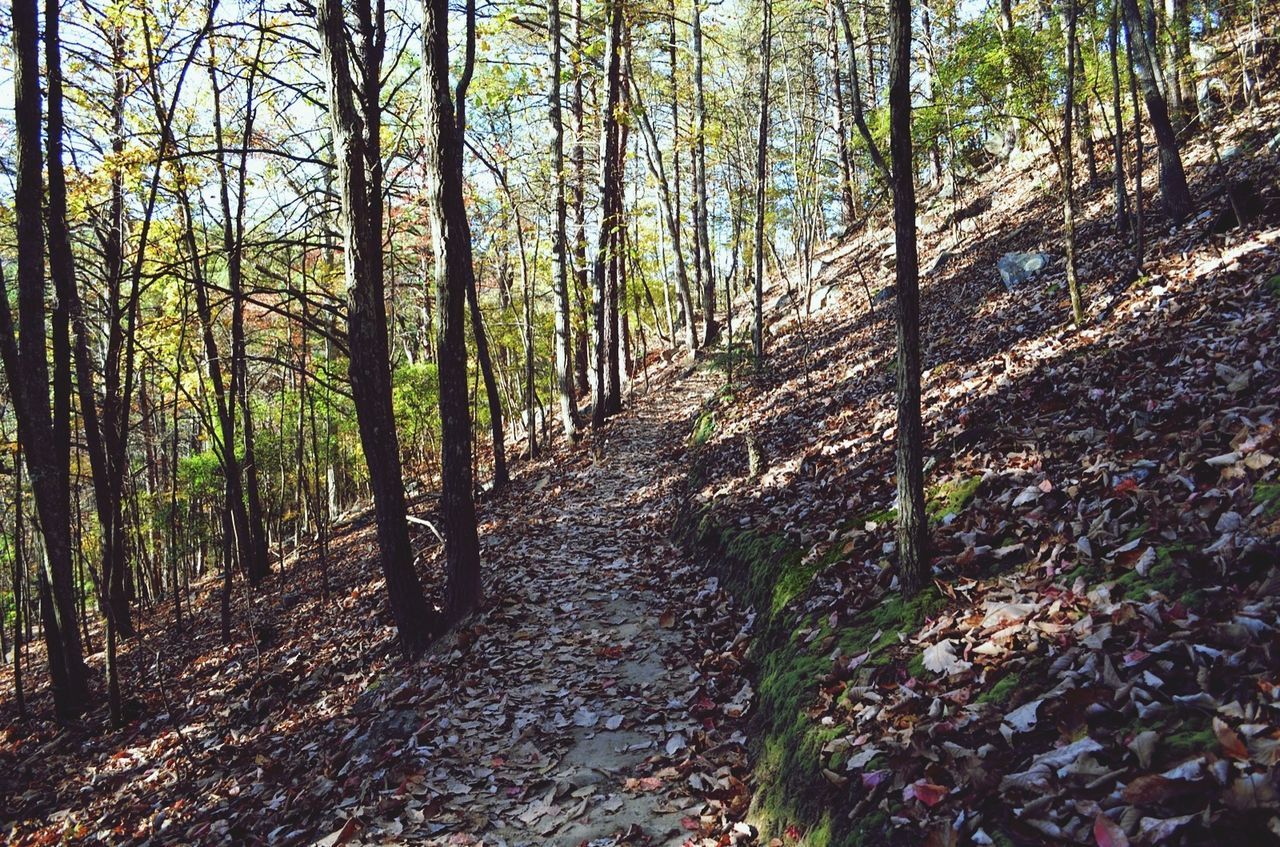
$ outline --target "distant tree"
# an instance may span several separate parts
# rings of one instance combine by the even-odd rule
[[[1159,47],[1152,32],[1145,26],[1136,0],[1122,0],[1130,54],[1140,82],[1148,117],[1156,140],[1159,156],[1159,178],[1162,200],[1166,212],[1175,223],[1181,223],[1194,215],[1195,205],[1187,184],[1176,133],[1159,77]]]
[[[753,353],[758,367],[764,358],[763,298],[763,279],[765,268],[764,253],[766,248],[764,235],[766,210],[765,205],[769,124],[769,98],[772,40],[772,0],[762,0],[762,14],[759,67],[759,118],[756,151],[755,174],[754,267],[753,280]]]

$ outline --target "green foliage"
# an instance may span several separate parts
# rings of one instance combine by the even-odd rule
[[[428,444],[438,442],[441,424],[439,414],[439,382],[437,366],[433,363],[422,362],[399,366],[393,375],[392,401],[402,452],[407,457],[418,455],[425,450]]]

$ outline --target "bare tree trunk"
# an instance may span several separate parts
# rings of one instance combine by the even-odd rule
[[[579,398],[590,394],[590,319],[587,297],[590,284],[587,257],[587,242],[585,218],[585,130],[583,88],[584,81],[583,60],[583,19],[582,0],[574,0],[574,49],[573,54],[574,76],[571,105],[574,139],[571,156],[573,173],[572,198],[574,229],[573,241],[574,295],[578,313],[578,325],[575,338],[575,390]]]
[[[1158,47],[1143,24],[1136,0],[1122,0],[1125,16],[1129,52],[1141,84],[1149,118],[1155,135],[1159,152],[1159,170],[1161,193],[1165,211],[1176,225],[1191,217],[1196,208],[1187,185],[1175,130],[1170,118],[1166,100],[1162,92],[1158,75]]]
[[[464,302],[467,286],[474,284],[471,238],[462,192],[462,145],[449,88],[447,0],[424,1],[423,57],[424,159],[435,262],[437,314],[437,356],[440,388],[439,399],[442,427],[441,461],[442,465],[441,519],[444,527],[448,578],[446,593],[446,620],[459,621],[480,603],[482,592],[479,552],[473,491],[471,430],[467,397],[467,358],[464,329]]]
[[[439,617],[427,603],[413,563],[397,436],[392,407],[382,257],[383,179],[380,144],[380,91],[384,23],[381,6],[375,11],[369,0],[356,0],[356,54],[361,90],[357,91],[353,77],[348,33],[341,0],[323,0],[316,13],[326,71],[342,208],[345,277],[348,289],[349,372],[359,428],[374,496],[382,568],[403,653],[416,656],[442,627]],[[457,363],[440,364],[441,395],[454,402],[444,420],[445,428],[458,426]],[[447,306],[439,299],[441,327],[447,322],[458,347],[463,346],[462,307],[465,288]],[[467,485],[466,498],[470,504],[470,426],[466,411],[464,375],[460,408],[465,449],[462,462]]]
[[[693,152],[695,191],[695,208],[694,212],[695,234],[701,281],[703,289],[704,327],[704,344],[711,346],[719,336],[719,327],[715,313],[716,291],[709,233],[709,214],[706,169],[706,110],[704,86],[704,62],[701,11],[701,0],[693,0],[693,46],[695,62],[694,73],[695,101],[695,135]]]
[[[607,29],[607,45],[604,65],[606,94],[603,110],[600,159],[601,189],[601,218],[593,274],[593,344],[595,352],[592,370],[592,426],[599,429],[616,409],[619,398],[611,392],[612,374],[610,351],[616,341],[616,291],[611,291],[612,263],[615,231],[621,220],[621,187],[618,167],[620,160],[620,134],[617,111],[622,98],[621,61],[623,30],[623,12],[621,0],[605,0],[605,17]]]
[[[755,220],[753,292],[754,321],[753,328],[753,351],[757,368],[761,365],[764,356],[763,301],[765,203],[767,176],[767,162],[769,119],[769,89],[771,66],[772,32],[772,0],[763,0],[763,9],[761,31],[761,55],[758,92],[759,98],[759,115],[755,175]]]
[[[566,186],[565,181],[564,133],[561,99],[561,21],[559,0],[548,0],[549,51],[551,59],[550,120],[552,131],[552,174],[554,182],[554,220],[552,238],[552,272],[555,303],[554,310],[555,332],[555,374],[561,421],[568,442],[573,445],[579,439],[577,406],[573,395],[572,348],[568,279]]]
[[[1066,269],[1066,277],[1074,321],[1077,327],[1083,327],[1084,313],[1076,267],[1074,162],[1073,131],[1075,120],[1075,91],[1078,17],[1077,0],[1066,0],[1066,41],[1065,60],[1067,73],[1059,164],[1062,181],[1063,195],[1064,248]]]
[[[1112,87],[1112,96],[1113,130],[1112,134],[1114,195],[1115,199],[1115,229],[1119,234],[1129,229],[1129,219],[1126,176],[1124,163],[1123,120],[1121,85],[1118,54],[1119,40],[1119,8],[1120,0],[1112,0],[1111,5],[1108,35],[1108,48]]]
[[[918,259],[916,239],[916,211],[911,132],[911,6],[909,0],[890,0],[890,70],[889,93],[890,117],[890,150],[893,172],[897,302],[897,447],[896,470],[898,498],[897,542],[901,588],[906,597],[916,594],[923,586],[929,569],[928,552],[928,530],[923,487],[923,426],[921,414],[921,363],[920,352]]]
[[[17,242],[18,313],[16,326],[9,309],[7,287],[0,281],[0,355],[8,378],[18,424],[19,438],[25,449],[47,555],[41,578],[41,605],[49,669],[56,710],[61,719],[74,718],[88,707],[88,682],[76,612],[70,533],[69,472],[70,428],[70,346],[66,303],[58,303],[50,333],[54,347],[53,407],[50,411],[50,379],[46,347],[45,244],[41,211],[43,205],[40,84],[38,68],[38,26],[35,0],[13,0],[11,18],[14,64],[15,185],[14,208]]]
[[[828,72],[831,78],[835,134],[841,178],[840,188],[842,215],[842,225],[847,233],[852,227],[856,218],[856,213],[853,176],[846,123],[838,41],[836,36],[837,14],[833,2],[829,2],[827,7],[828,35]]]
[[[260,28],[257,55],[248,68],[244,124],[238,156],[236,202],[233,209],[230,194],[230,180],[225,160],[225,140],[221,111],[221,98],[214,55],[214,42],[211,38],[209,72],[214,105],[213,114],[216,148],[215,166],[219,176],[219,194],[223,219],[222,235],[231,299],[231,371],[228,403],[239,407],[244,457],[241,466],[247,513],[247,561],[240,562],[251,584],[256,586],[271,572],[256,460],[253,422],[248,400],[248,377],[244,319],[243,262],[245,195],[248,151],[254,128],[254,88],[266,31]]]
[[[887,184],[891,184],[892,178],[887,164],[878,146],[875,142],[865,118],[858,68],[856,45],[844,0],[835,0],[836,8],[840,18],[849,55],[849,68],[853,117],[855,125],[863,139],[870,157],[877,172]],[[864,15],[863,22],[864,36],[867,36]],[[872,98],[874,103],[874,92]]]

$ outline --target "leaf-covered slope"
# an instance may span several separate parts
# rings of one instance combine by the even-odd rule
[[[1084,199],[1080,269],[1090,310],[1086,329],[1072,329],[1060,258],[1032,281],[1006,291],[994,263],[1007,250],[1058,252],[1056,203],[1036,170],[1005,166],[967,188],[963,200],[935,200],[923,214],[922,265],[948,254],[923,285],[926,455],[936,583],[921,608],[903,608],[893,587],[893,301],[868,299],[891,284],[887,228],[865,230],[818,257],[811,285],[795,272],[790,300],[775,283],[768,370],[722,394],[701,445],[692,502],[706,539],[739,552],[742,567],[774,570],[777,589],[747,596],[779,622],[760,633],[755,652],[762,702],[756,813],[775,835],[808,843],[1223,843],[1260,843],[1280,836],[1280,796],[1274,776],[1280,729],[1276,689],[1280,513],[1280,346],[1274,329],[1280,312],[1279,122],[1274,107],[1219,128],[1218,143],[1239,153],[1220,163],[1203,137],[1187,153],[1202,213],[1184,227],[1170,228],[1153,206],[1150,167],[1146,272],[1133,279],[1127,240],[1110,230],[1110,190],[1098,185]],[[1259,218],[1221,233],[1227,181],[1248,181],[1260,192]],[[945,222],[956,205],[990,198],[992,209],[954,229]],[[748,471],[748,443],[768,464],[759,478]]]

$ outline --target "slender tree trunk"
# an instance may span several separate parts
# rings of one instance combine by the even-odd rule
[[[424,7],[423,47],[424,151],[427,194],[435,256],[437,319],[437,357],[440,384],[439,401],[442,426],[441,464],[442,468],[441,518],[444,527],[448,578],[446,593],[446,616],[449,621],[460,620],[480,603],[482,591],[476,519],[472,488],[472,447],[467,395],[467,358],[464,327],[464,300],[468,285],[475,284],[471,240],[462,191],[462,146],[449,89],[447,0],[425,0]]]
[[[1158,47],[1143,24],[1136,0],[1122,0],[1130,55],[1142,88],[1148,116],[1154,132],[1159,152],[1159,176],[1162,200],[1166,212],[1176,225],[1182,223],[1194,214],[1195,206],[1187,184],[1174,127],[1170,119],[1167,103],[1158,78]]]
[[[828,29],[828,72],[831,78],[835,135],[841,179],[840,189],[842,216],[842,226],[847,233],[854,224],[856,217],[853,176],[846,123],[838,41],[836,35],[836,12],[833,2],[829,2],[827,9]]]
[[[1062,125],[1062,137],[1059,162],[1063,192],[1063,222],[1066,277],[1074,321],[1077,327],[1083,327],[1084,313],[1076,267],[1074,163],[1073,130],[1075,119],[1075,92],[1078,18],[1077,0],[1066,0],[1066,87]]]
[[[611,307],[617,301],[610,284],[615,230],[620,225],[621,187],[618,166],[620,162],[618,112],[621,101],[621,71],[623,27],[623,10],[621,0],[605,0],[605,16],[607,31],[607,45],[604,65],[606,94],[603,110],[600,159],[601,191],[601,217],[593,273],[593,345],[595,351],[592,370],[592,426],[599,429],[613,411],[617,398],[611,393],[610,354],[615,316]]]
[[[551,85],[549,101],[549,115],[552,131],[552,173],[554,182],[552,250],[552,272],[555,303],[554,309],[555,333],[555,374],[561,421],[568,443],[575,444],[579,437],[577,408],[573,393],[572,347],[568,277],[566,188],[565,181],[564,132],[561,98],[561,21],[559,0],[548,0],[549,51],[551,58]]]
[[[752,332],[754,358],[758,368],[764,359],[763,301],[764,251],[765,207],[769,121],[769,94],[771,66],[772,34],[772,0],[762,0],[761,55],[758,90],[759,100],[759,115],[755,171],[755,213],[753,294],[754,320]]]
[[[219,193],[223,218],[223,251],[226,262],[228,283],[231,293],[231,370],[229,403],[239,407],[244,457],[242,465],[247,517],[247,546],[248,560],[241,563],[251,584],[258,585],[270,572],[264,513],[262,505],[256,458],[253,421],[248,399],[247,351],[244,324],[243,257],[245,195],[248,153],[254,126],[254,87],[266,30],[261,30],[258,44],[258,54],[248,68],[244,125],[238,157],[236,201],[234,208],[231,201],[230,180],[226,163],[220,92],[214,56],[214,42],[211,38],[209,71],[214,106],[213,113],[216,148],[215,166],[219,176]]]
[[[896,470],[898,498],[897,542],[901,588],[906,597],[914,595],[922,588],[928,573],[928,531],[923,488],[923,426],[921,414],[921,377],[918,267],[916,236],[916,210],[911,131],[911,6],[909,0],[890,0],[889,13],[890,45],[890,153],[893,171],[897,304],[897,447]]]
[[[716,317],[716,291],[709,233],[709,210],[706,171],[706,113],[704,75],[704,59],[701,8],[702,0],[693,0],[693,28],[695,114],[694,165],[695,197],[695,240],[703,289],[704,321],[704,345],[711,346],[719,336],[719,327]]]
[[[844,0],[835,0],[849,54],[849,69],[853,118],[855,125],[864,141],[869,156],[877,172],[887,184],[891,184],[892,180],[889,168],[878,146],[875,142],[865,118],[857,59],[856,45]],[[870,42],[867,32],[864,12],[863,25],[864,37],[868,38],[868,52]],[[870,74],[871,62],[869,57],[868,66]],[[871,100],[874,104],[874,90]]]
[[[1144,264],[1145,240],[1145,221],[1143,180],[1144,176],[1144,146],[1140,104],[1139,103],[1137,76],[1134,66],[1134,49],[1130,30],[1126,25],[1125,30],[1126,51],[1128,58],[1129,91],[1133,113],[1135,144],[1135,186],[1133,207],[1134,243],[1134,263],[1135,273],[1140,273]]]
[[[1112,105],[1113,121],[1112,145],[1113,151],[1113,173],[1115,204],[1115,218],[1114,225],[1117,233],[1123,233],[1129,229],[1129,219],[1126,176],[1124,162],[1122,93],[1118,54],[1119,44],[1119,8],[1120,0],[1112,0],[1111,4],[1108,37],[1108,48],[1112,87]]]
[[[580,397],[590,396],[590,318],[588,306],[588,290],[590,285],[587,255],[587,242],[585,218],[585,144],[583,44],[583,17],[582,0],[574,0],[573,27],[574,49],[572,53],[574,76],[571,98],[571,108],[573,123],[572,172],[572,185],[574,296],[577,307],[577,321],[574,366],[576,394]]]
[[[13,654],[15,701],[19,717],[25,719],[27,715],[25,697],[21,649],[24,642],[22,626],[26,618],[24,589],[27,578],[24,559],[24,515],[22,475],[22,454],[20,447],[14,451],[14,497],[15,521],[13,556],[13,593],[14,601]]]

